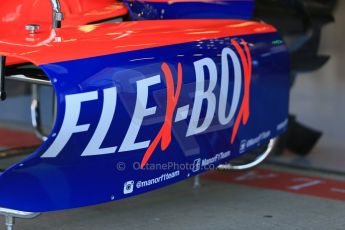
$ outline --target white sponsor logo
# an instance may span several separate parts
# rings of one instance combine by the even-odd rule
[[[193,165],[192,172],[198,172],[201,168],[201,158],[197,158],[199,159],[194,160]]]
[[[134,181],[132,180],[130,181],[128,181],[124,183],[123,194],[129,194],[133,192],[134,190]]]
[[[202,159],[201,166],[204,167],[214,164],[220,161],[229,157],[230,157],[231,153],[231,151],[225,151],[227,152],[223,152],[216,154],[214,157],[210,158]]]
[[[250,139],[246,141],[246,148],[248,148],[252,146],[260,144],[260,142],[269,138],[271,134],[271,131],[266,131],[261,133],[256,137],[251,139]]]
[[[240,153],[241,154],[245,152],[247,148],[247,141],[246,140],[242,140],[240,144],[239,154]]]
[[[157,106],[148,105],[149,88],[161,83],[161,75],[155,75],[136,82],[136,87],[137,95],[133,115],[127,131],[119,146],[104,146],[104,142],[114,118],[118,102],[118,92],[117,87],[108,88],[101,91],[94,91],[68,95],[65,98],[65,115],[60,129],[52,143],[42,156],[44,158],[52,158],[57,157],[69,142],[73,135],[81,135],[89,130],[91,123],[81,123],[79,119],[83,105],[91,101],[99,100],[101,92],[103,100],[102,109],[100,112],[100,119],[94,132],[85,148],[81,154],[82,157],[108,154],[112,154],[118,152],[125,152],[143,149],[147,149],[152,141],[149,136],[146,140],[138,140],[138,136],[143,122],[145,118],[156,114]],[[191,136],[203,133],[207,131],[213,121],[216,114],[220,125],[225,126],[229,125],[234,119],[235,114],[239,106],[242,86],[243,84],[241,63],[237,54],[231,48],[223,48],[221,58],[221,74],[219,74],[215,62],[210,58],[204,58],[194,62],[194,67],[196,75],[196,85],[194,101],[190,116],[191,116],[185,137]],[[219,95],[214,94],[217,83],[220,85]],[[228,99],[229,86],[233,87],[232,92],[232,98]],[[230,69],[229,65],[232,65],[234,73],[230,75],[229,71]],[[231,75],[234,75],[233,84],[229,83]],[[202,109],[207,105],[203,119],[202,116]],[[227,103],[231,100],[230,109]]]
[[[174,171],[176,172],[162,174],[161,176],[151,179],[144,181],[138,181],[136,184],[136,188],[138,189],[142,188],[156,184],[161,183],[165,181],[170,180],[179,176],[180,175],[180,171]]]

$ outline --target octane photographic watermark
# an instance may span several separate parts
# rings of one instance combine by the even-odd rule
[[[119,171],[124,171],[127,169],[132,169],[136,171],[144,170],[149,171],[154,171],[158,170],[167,171],[190,171],[194,172],[217,169],[216,168],[215,164],[202,165],[202,163],[201,159],[197,159],[193,161],[195,162],[189,163],[178,163],[174,162],[156,163],[148,163],[142,168],[140,167],[142,163],[138,162],[134,162],[131,164],[127,164],[124,162],[118,162],[116,165],[116,169]]]

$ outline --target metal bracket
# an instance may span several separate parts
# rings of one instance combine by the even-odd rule
[[[200,175],[198,175],[194,177],[193,182],[193,188],[196,189],[200,188],[201,186],[201,182]]]
[[[38,85],[34,84],[33,83],[31,87],[32,91],[32,95],[31,104],[30,110],[31,108],[31,120],[32,124],[35,129],[35,133],[37,137],[44,141],[48,140],[47,139],[47,135],[44,134],[43,128],[41,122],[40,108],[39,99]]]
[[[5,218],[5,222],[6,230],[13,230],[13,227],[15,222],[15,218],[18,218],[31,219],[36,217],[41,214],[40,213],[28,212],[21,211],[4,208],[0,208],[0,215],[3,215]]]
[[[44,79],[40,79],[26,76],[21,74],[17,74],[19,75],[15,75],[7,76],[6,79],[11,80],[27,83],[32,84],[43,85],[48,86],[52,86],[52,83],[48,80]]]
[[[270,140],[267,147],[265,151],[258,156],[255,160],[247,164],[239,165],[235,165],[230,163],[228,164],[219,165],[217,168],[217,169],[222,170],[244,170],[252,168],[258,165],[264,161],[273,151],[277,141],[277,138],[274,138]]]
[[[52,8],[53,12],[53,16],[52,20],[53,20],[52,24],[52,28],[54,29],[57,28],[61,28],[61,23],[64,17],[64,16],[61,10],[61,6],[59,0],[51,0]]]

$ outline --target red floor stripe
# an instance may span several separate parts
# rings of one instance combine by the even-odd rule
[[[205,174],[202,178],[218,181],[244,185],[275,190],[299,194],[314,196],[338,200],[345,201],[345,181],[343,181],[307,176],[291,173],[281,172],[258,168],[249,171],[237,172],[225,172],[218,171]]]
[[[38,145],[42,142],[32,133],[23,131],[19,131],[10,129],[0,128],[0,146],[6,148],[15,148],[26,147],[31,146]]]

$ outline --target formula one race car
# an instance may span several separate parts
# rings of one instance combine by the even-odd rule
[[[8,216],[7,225],[12,226],[12,217],[34,217],[36,213],[80,207],[121,199],[147,192],[178,182],[215,168],[245,168],[253,166],[262,161],[272,150],[275,138],[286,131],[288,124],[288,102],[290,83],[290,69],[288,49],[275,28],[265,23],[253,21],[254,0],[176,1],[154,0],[117,2],[112,0],[10,0],[0,7],[0,91],[2,100],[6,99],[6,82],[14,80],[32,84],[34,97],[32,106],[33,122],[37,132],[44,142],[40,147],[24,159],[4,171],[0,176],[0,211]],[[56,99],[55,124],[49,135],[45,135],[40,126],[39,109],[36,90],[39,85],[52,86]],[[265,145],[258,158],[247,165],[235,166],[226,163]]]

